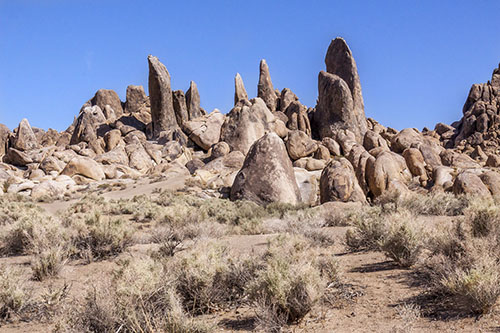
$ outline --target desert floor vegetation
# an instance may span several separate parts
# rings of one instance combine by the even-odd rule
[[[97,194],[91,194],[74,201],[57,214],[48,213],[36,202],[17,196],[1,197],[0,266],[0,327],[29,327],[35,331],[78,332],[209,332],[228,330],[273,332],[347,329],[360,330],[367,325],[375,325],[375,330],[411,332],[433,327],[476,327],[472,319],[481,315],[480,325],[487,325],[496,317],[500,286],[500,207],[495,201],[435,194],[431,197],[420,195],[404,198],[389,194],[371,205],[328,204],[315,208],[277,204],[262,207],[246,201],[232,201],[188,193],[157,190],[150,194],[118,199],[107,199]],[[366,311],[371,305],[382,309],[375,319]],[[443,313],[452,313],[458,321],[451,323]],[[384,322],[381,316],[393,318]],[[394,276],[405,277],[393,281]]]

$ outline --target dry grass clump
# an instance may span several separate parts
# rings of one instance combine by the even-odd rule
[[[31,297],[25,285],[25,281],[23,281],[21,272],[5,266],[0,266],[0,322],[3,321],[9,320],[18,315],[28,306],[31,301]]]
[[[489,235],[493,233],[500,236],[500,206],[496,204],[491,200],[485,199],[480,200],[474,200],[471,205],[465,212],[466,218],[470,223],[474,237],[484,237]]]
[[[379,205],[386,211],[390,211],[407,210],[417,215],[455,216],[462,215],[469,205],[472,199],[471,197],[464,195],[457,196],[451,193],[445,192],[439,192],[428,194],[424,194],[413,192],[403,194],[393,191],[389,192],[386,192],[375,200],[375,204]]]
[[[90,289],[83,303],[75,308],[69,310],[66,321],[61,326],[62,331],[80,332],[84,331],[89,332],[186,332],[210,332],[210,327],[196,321],[185,313],[180,302],[173,280],[169,278],[161,264],[152,260],[145,259],[131,262],[122,262],[120,267],[115,273],[111,283]]]
[[[44,280],[48,278],[57,276],[67,261],[69,256],[67,250],[61,246],[53,246],[34,255],[31,262],[31,267],[33,271],[33,279],[40,281]]]
[[[423,236],[423,232],[414,222],[415,217],[410,214],[395,214],[388,217],[388,221],[389,227],[386,234],[379,240],[379,245],[384,254],[395,261],[399,265],[403,267],[409,267],[415,264],[420,258],[424,247]]]
[[[303,237],[296,235],[282,235],[271,241],[268,249],[264,256],[264,267],[257,272],[257,276],[248,287],[249,298],[255,303],[258,321],[260,328],[266,331],[280,331],[285,324],[299,322],[306,314],[310,312],[315,303],[322,297],[327,286],[338,279],[338,267],[333,257],[321,253],[319,249],[311,246],[310,242]]]
[[[83,223],[74,223],[72,226],[74,233],[72,240],[75,250],[75,255],[79,257],[84,258],[90,261],[101,259],[121,253],[124,249],[132,243],[132,239],[133,229],[130,223],[120,218],[114,218],[102,215],[96,211],[87,216]]]
[[[352,222],[353,229],[346,230],[346,246],[352,251],[375,250],[379,249],[379,244],[382,239],[387,233],[388,227],[385,220],[385,216],[379,207],[371,207],[373,208],[362,211]]]
[[[36,209],[32,209],[25,211],[21,211],[13,221],[4,226],[0,230],[0,254],[5,256],[12,255],[34,254],[39,253],[59,243],[64,243],[67,238],[65,231],[59,220],[51,217]]]
[[[458,222],[453,229],[444,231],[431,239],[430,244],[431,256],[427,259],[424,271],[429,275],[431,284],[436,292],[450,296],[454,300],[457,307],[464,307],[475,313],[487,313],[495,306],[500,295],[500,238],[498,233],[489,231],[485,226],[489,225],[490,218],[496,219],[495,207],[481,207],[472,209],[475,213],[471,212],[465,222]]]
[[[208,313],[232,305],[237,305],[241,303],[245,295],[245,287],[254,277],[259,264],[251,258],[241,257],[234,257],[224,246],[208,243],[210,244],[201,244],[183,253],[172,262],[167,264],[168,269],[175,278],[175,285],[185,310],[192,314]]]

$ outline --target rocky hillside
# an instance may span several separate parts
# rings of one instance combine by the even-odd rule
[[[172,91],[170,73],[157,57],[149,56],[149,97],[142,86],[128,86],[126,94],[126,102],[122,102],[114,91],[101,89],[83,105],[74,122],[63,132],[33,128],[25,118],[12,133],[5,125],[0,125],[0,179],[4,192],[23,194],[41,200],[76,196],[88,188],[131,182],[141,178],[175,177],[183,180],[190,190],[233,199],[247,199],[262,204],[273,202],[316,204],[331,201],[367,202],[392,191],[403,193],[410,191],[452,191],[456,194],[467,193],[490,196],[500,194],[499,156],[500,68],[495,70],[490,83],[473,85],[464,107],[462,120],[451,125],[437,124],[434,130],[407,128],[399,132],[366,118],[360,80],[351,50],[341,37],[331,42],[325,58],[326,70],[319,73],[317,106],[306,107],[290,89],[275,90],[266,61],[261,61],[257,98],[249,99],[241,75],[235,77],[235,105],[226,115],[215,109],[210,114],[200,107],[200,97],[196,84],[192,81],[187,91]]]

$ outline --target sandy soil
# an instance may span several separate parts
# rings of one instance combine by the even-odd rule
[[[341,265],[343,272],[341,285],[332,287],[329,293],[330,302],[323,302],[317,305],[303,321],[286,329],[291,332],[500,332],[500,314],[498,310],[482,318],[464,317],[448,311],[440,305],[439,299],[430,299],[419,277],[413,271],[400,268],[386,258],[383,254],[376,252],[346,253],[343,241],[347,227],[332,227],[323,229],[335,239],[333,250]],[[154,244],[136,244],[116,258],[89,264],[82,262],[72,262],[67,264],[57,279],[41,282],[29,281],[35,295],[41,287],[70,285],[69,298],[73,299],[81,297],[88,286],[108,275],[117,267],[116,261],[124,258],[146,256],[154,248]],[[247,332],[256,329],[255,311],[251,307],[245,306],[237,309],[205,316],[207,320],[215,323],[218,332]],[[225,237],[220,240],[225,244],[237,255],[265,251],[269,238],[276,235],[238,235]],[[105,197],[115,199],[132,197],[139,194],[151,194],[157,188],[175,188],[182,185],[174,179],[155,183],[140,183],[133,187],[120,191],[105,193]],[[18,322],[0,327],[0,332],[48,332],[52,328],[48,324]],[[30,275],[30,256],[0,258],[0,263],[21,268]],[[420,217],[419,221],[429,230],[448,224],[454,219],[449,217]],[[415,304],[421,307],[421,316],[413,319],[402,311],[405,304]],[[48,212],[54,214],[59,210],[66,209],[72,202],[41,204]]]

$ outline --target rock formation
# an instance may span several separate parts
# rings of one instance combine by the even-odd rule
[[[334,137],[338,130],[346,129],[352,131],[356,137],[356,141],[361,143],[367,128],[360,82],[355,61],[349,48],[342,38],[337,38],[330,43],[325,60],[327,72],[321,71],[318,78],[318,87],[319,93],[318,102],[314,116],[314,122],[320,138],[327,137]]]
[[[275,111],[277,104],[277,98],[271,79],[268,66],[265,60],[263,58],[260,63],[260,72],[258,86],[258,91],[257,96],[263,99],[270,111]]]
[[[235,77],[235,92],[234,101],[235,105],[241,100],[248,100],[248,96],[243,82],[242,78],[238,72]]]
[[[266,204],[274,202],[279,202],[295,204],[300,203],[300,194],[292,165],[283,142],[275,133],[269,133],[258,140],[250,149],[245,160],[242,168],[237,175],[231,189],[231,200],[238,200],[244,199],[253,201],[260,204]]]
[[[200,105],[200,96],[196,85],[192,80],[186,94],[180,90],[172,92],[169,73],[156,57],[149,56],[149,97],[141,86],[127,86],[125,103],[121,101],[115,91],[101,89],[84,104],[71,125],[63,132],[32,127],[25,118],[13,132],[0,124],[0,187],[11,193],[30,195],[37,200],[48,196],[59,198],[110,182],[134,181],[146,177],[174,177],[194,192],[212,196],[229,197],[234,200],[247,199],[264,205],[273,202],[316,204],[332,201],[368,202],[391,192],[406,193],[413,190],[489,196],[500,196],[500,68],[496,69],[490,82],[472,86],[463,110],[463,119],[450,125],[438,123],[433,130],[409,128],[400,131],[385,127],[373,119],[365,119],[360,81],[351,51],[343,39],[337,38],[331,42],[325,59],[326,71],[320,71],[318,79],[318,100],[315,108],[304,106],[290,89],[274,90],[266,61],[261,61],[257,98],[249,98],[239,74],[235,76],[235,106],[226,114],[217,110],[207,115]]]
[[[150,55],[148,56],[149,70],[149,90],[151,107],[152,123],[152,133],[154,137],[158,137],[161,131],[165,131],[176,130],[178,127],[173,106],[170,75],[166,67],[160,62],[158,58]]]
[[[190,86],[185,95],[188,114],[189,120],[192,120],[202,116],[204,114],[201,110],[200,103],[200,97],[196,83],[194,81],[190,81]]]

